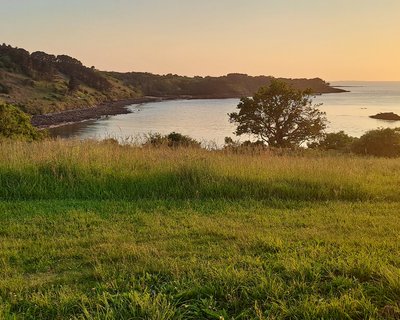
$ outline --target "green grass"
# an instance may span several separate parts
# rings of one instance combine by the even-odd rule
[[[0,319],[324,319],[398,319],[400,315],[400,167],[399,160],[316,155],[278,156],[269,153],[241,154],[185,149],[174,150],[121,147],[110,144],[56,141],[33,144],[2,142],[0,149]]]

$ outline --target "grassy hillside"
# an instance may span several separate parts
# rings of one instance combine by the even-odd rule
[[[0,160],[0,318],[35,319],[320,319],[397,319],[400,315],[400,197],[398,190],[400,179],[400,165],[398,160],[332,156],[308,153],[301,155],[276,155],[266,152],[236,154],[222,151],[211,152],[199,149],[138,148],[105,143],[64,141],[33,143],[1,142]]]
[[[68,88],[68,77],[60,73],[55,76],[51,81],[43,80],[33,80],[29,77],[18,73],[5,72],[0,70],[0,82],[7,87],[9,92],[6,94],[0,94],[0,101],[16,104],[24,111],[30,114],[42,114],[90,107],[99,104],[103,102],[131,98],[139,96],[133,89],[123,85],[121,82],[113,78],[109,78],[112,87],[106,92],[102,92],[83,84],[81,84],[77,90],[70,92]]]
[[[23,49],[15,48],[2,44],[0,48],[0,100],[18,105],[26,112],[32,114],[39,114],[90,107],[102,102],[132,98],[140,95],[134,88],[125,85],[115,78],[102,73],[93,67],[89,68],[83,65],[80,61],[65,55],[56,56],[40,52],[30,53]]]

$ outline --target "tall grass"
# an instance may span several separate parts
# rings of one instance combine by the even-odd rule
[[[400,161],[393,159],[381,159],[321,154],[279,154],[262,151],[241,152],[121,146],[111,143],[68,141],[48,141],[37,143],[3,142],[0,149],[0,319],[274,319],[400,319],[400,194]]]
[[[0,198],[5,200],[20,199],[93,199],[102,200],[123,199],[127,200],[144,199],[254,199],[264,200],[275,199],[310,200],[381,200],[390,201],[399,200],[398,186],[400,182],[400,164],[398,160],[332,156],[277,156],[268,152],[261,152],[257,154],[237,154],[227,151],[208,151],[200,149],[140,148],[103,143],[66,141],[52,141],[32,144],[16,143],[2,143],[0,158]]]

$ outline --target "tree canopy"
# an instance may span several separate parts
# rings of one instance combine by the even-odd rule
[[[311,90],[301,90],[293,88],[286,83],[278,80],[273,80],[269,86],[260,88],[256,94],[250,98],[242,98],[237,108],[240,111],[229,114],[230,122],[237,125],[235,134],[239,136],[245,134],[249,134],[254,136],[266,144],[271,147],[288,147],[299,146],[303,143],[321,137],[326,126],[326,120],[325,113],[320,111],[317,105],[313,105],[312,100],[312,94]]]
[[[78,60],[66,55],[59,55],[57,56],[38,51],[31,54],[26,50],[19,48],[14,48],[6,44],[0,45],[0,68],[8,71],[21,73],[36,80],[51,80],[55,75],[57,71],[62,73],[69,77],[80,81],[91,87],[101,91],[106,91],[111,88],[111,84],[104,75],[91,68],[86,67]]]

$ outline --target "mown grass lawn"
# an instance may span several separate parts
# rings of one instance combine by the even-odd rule
[[[267,153],[243,154],[189,150],[144,149],[86,142],[49,142],[30,144],[3,142],[1,146],[0,165],[0,318],[11,319],[380,319],[398,319],[400,314],[400,164],[398,160],[312,155],[278,156]]]

